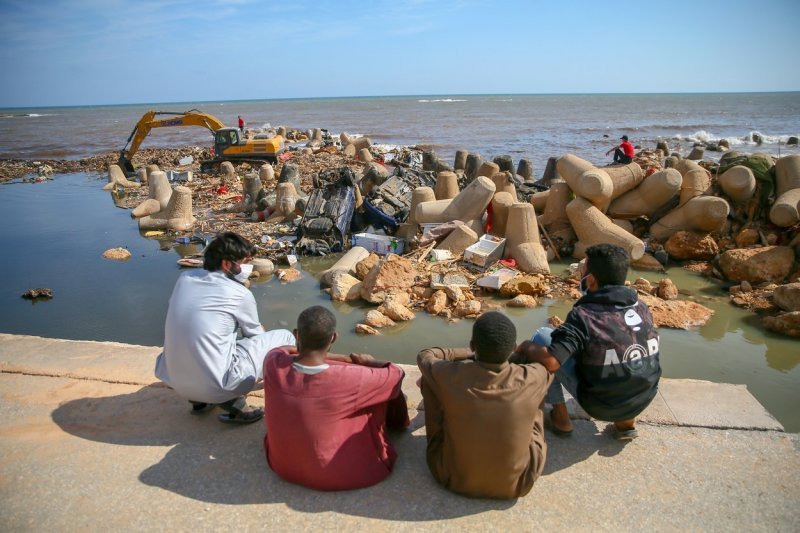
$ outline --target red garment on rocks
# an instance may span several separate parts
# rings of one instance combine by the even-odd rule
[[[264,444],[267,460],[271,468],[283,479],[318,490],[348,490],[371,486],[390,475],[398,455],[386,435],[386,428],[405,428],[409,423],[405,397],[400,390],[404,372],[394,364],[381,368],[330,361],[328,369],[312,376],[292,368],[296,357],[276,348],[266,356],[264,367],[265,416],[267,429]]]

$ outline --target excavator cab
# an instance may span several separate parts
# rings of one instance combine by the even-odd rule
[[[231,146],[235,146],[239,145],[241,140],[239,128],[223,128],[215,132],[215,154],[222,154]]]

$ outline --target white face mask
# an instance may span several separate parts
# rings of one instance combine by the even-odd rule
[[[238,274],[234,275],[234,279],[239,282],[243,284],[250,276],[252,272],[253,268],[253,264],[240,264],[240,271]]]
[[[582,278],[581,278],[580,282],[579,289],[582,294],[582,295],[586,295],[588,292],[588,287],[586,283],[587,277],[588,279],[589,274],[587,274],[587,275]]]

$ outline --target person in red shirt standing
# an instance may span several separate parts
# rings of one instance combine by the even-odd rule
[[[243,136],[244,134],[245,121],[241,115],[239,115],[238,118],[238,126],[240,130],[241,135]]]
[[[629,142],[627,134],[621,137],[622,142],[618,146],[611,149],[605,155],[609,155],[613,150],[614,154],[613,162],[616,163],[626,164],[631,163],[635,154],[634,146]]]
[[[373,485],[385,479],[392,471],[398,455],[386,435],[387,429],[405,429],[409,424],[406,400],[401,390],[404,371],[392,363],[378,361],[366,354],[337,355],[327,352],[337,336],[335,316],[325,307],[313,306],[299,314],[296,330],[297,348],[289,347],[276,348],[267,355],[264,366],[264,384],[267,432],[264,443],[268,465],[283,479],[309,488],[328,491],[357,489]]]

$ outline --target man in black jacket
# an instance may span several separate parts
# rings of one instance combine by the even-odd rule
[[[629,440],[638,436],[634,420],[650,403],[656,394],[661,371],[659,360],[659,338],[648,307],[638,299],[636,291],[624,285],[629,265],[629,255],[620,247],[608,244],[599,244],[587,248],[585,262],[581,268],[581,289],[585,294],[575,304],[564,323],[557,329],[537,335],[545,341],[525,341],[517,350],[531,362],[539,362],[556,375],[545,400],[553,405],[550,415],[551,429],[558,435],[570,435],[573,429],[564,398],[562,384],[587,413],[596,419],[613,422],[616,439]],[[550,332],[550,344],[546,346],[546,334]]]

